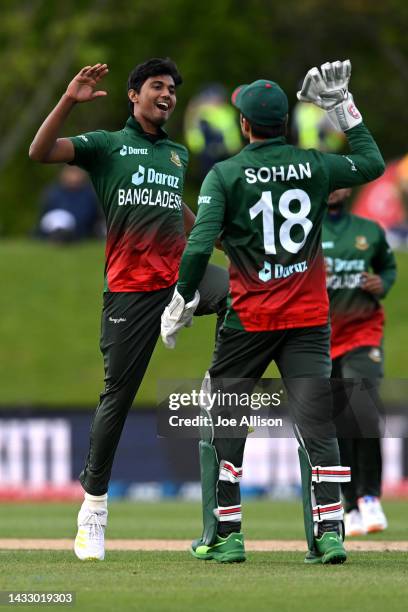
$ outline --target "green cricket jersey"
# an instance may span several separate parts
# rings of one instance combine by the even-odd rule
[[[332,334],[331,339],[331,354],[332,360],[359,346],[380,346],[383,334],[384,312],[377,297],[361,288],[361,272],[373,272],[381,277],[384,288],[383,298],[386,295],[396,278],[396,264],[394,256],[388,244],[383,230],[376,222],[348,213],[344,213],[337,217],[327,213],[323,225],[322,242],[325,258],[327,277],[327,286],[330,304]]]
[[[364,124],[347,131],[351,152],[348,156],[323,153],[315,150],[303,150],[287,144],[283,137],[254,142],[248,145],[237,155],[215,165],[204,181],[200,192],[198,215],[181,262],[178,289],[187,300],[191,299],[202,277],[215,240],[220,233],[224,249],[230,260],[230,283],[229,306],[225,322],[226,327],[251,331],[262,331],[322,325],[328,322],[328,303],[323,255],[321,245],[321,228],[329,193],[336,189],[365,183],[380,176],[384,169],[384,162],[375,142]]]
[[[157,139],[145,134],[136,120],[131,116],[122,130],[116,132],[98,131],[87,133],[71,138],[75,149],[75,157],[72,163],[88,171],[105,213],[107,226],[105,277],[105,290],[115,292],[152,291],[170,286],[176,282],[181,255],[185,245],[182,196],[188,157],[187,148],[169,140],[163,129]]]

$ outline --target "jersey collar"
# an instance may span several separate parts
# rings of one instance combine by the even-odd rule
[[[133,133],[135,133],[149,141],[149,135],[144,132],[140,124],[136,120],[132,115],[127,120],[125,128]],[[158,139],[159,140],[168,138],[168,134],[166,132],[163,128],[159,128]]]
[[[324,221],[325,227],[328,229],[337,237],[345,233],[351,221],[351,216],[349,212],[345,211],[341,216],[337,217],[331,216],[327,209]]]
[[[257,149],[265,146],[276,145],[285,145],[286,143],[286,139],[283,135],[278,137],[272,138],[254,142],[250,144],[246,145],[245,149],[250,150]]]

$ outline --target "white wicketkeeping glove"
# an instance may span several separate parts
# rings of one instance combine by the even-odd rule
[[[336,129],[344,132],[362,123],[362,117],[356,106],[355,106],[352,94],[348,92],[347,98],[342,102],[327,112],[329,118]]]
[[[348,90],[348,85],[351,74],[351,64],[350,60],[343,61],[327,62],[321,65],[320,72],[317,67],[310,69],[306,75],[301,89],[297,94],[298,100],[313,103],[327,111],[330,119],[336,129],[340,131],[345,131],[361,123],[362,119],[360,114],[356,108],[351,94]]]
[[[196,291],[193,299],[186,304],[184,299],[176,287],[171,301],[164,311],[161,318],[161,334],[163,342],[166,348],[172,349],[175,348],[177,335],[180,330],[184,327],[191,327],[194,313],[200,301],[200,295],[198,291]]]

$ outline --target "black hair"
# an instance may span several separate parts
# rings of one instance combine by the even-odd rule
[[[250,124],[251,128],[252,135],[258,138],[262,138],[266,139],[278,137],[287,135],[287,119],[284,123],[274,126],[261,126],[253,123],[247,119],[248,123]]]
[[[176,65],[169,57],[165,58],[152,58],[136,66],[129,74],[127,85],[127,90],[133,89],[138,93],[139,93],[145,81],[150,77],[162,75],[170,75],[173,79],[176,87],[182,84],[183,81]],[[131,115],[133,115],[133,104],[129,99],[128,104]]]

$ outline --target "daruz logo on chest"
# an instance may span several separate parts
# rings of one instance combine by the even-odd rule
[[[285,266],[279,264],[275,264],[273,270],[271,262],[265,261],[262,270],[258,274],[259,279],[263,282],[268,282],[273,278],[278,279],[287,278],[297,273],[305,273],[308,269],[307,261],[302,261],[291,265]]]
[[[180,178],[176,176],[158,172],[152,168],[148,168],[146,174],[146,168],[139,164],[138,171],[132,175],[132,183],[136,185],[140,185],[145,181],[148,183],[152,183],[160,185],[164,185],[178,189],[179,185]]]
[[[128,146],[124,144],[118,153],[122,156],[131,155],[147,155],[148,153],[148,149],[146,148],[135,148],[131,146]]]

